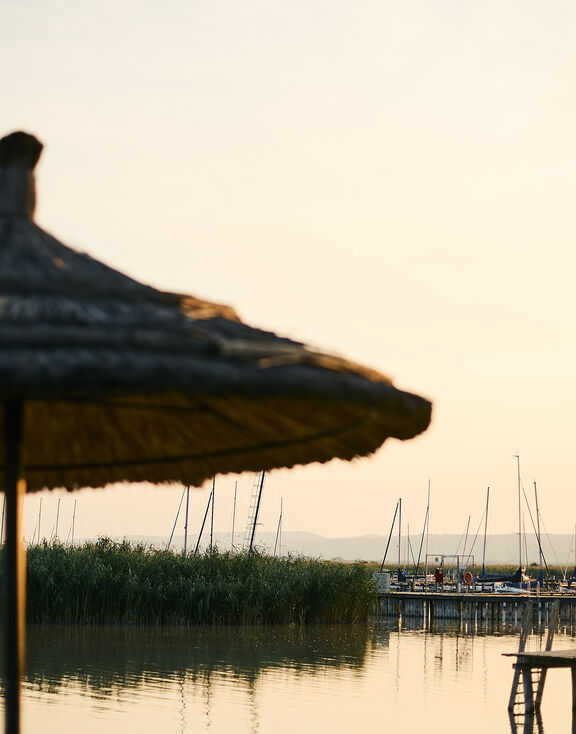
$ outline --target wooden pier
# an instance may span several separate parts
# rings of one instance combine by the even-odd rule
[[[516,656],[514,667],[519,673],[523,686],[523,700],[526,714],[530,714],[540,710],[546,674],[550,668],[567,668],[571,670],[572,688],[572,710],[576,712],[576,650],[566,650],[562,651],[546,651],[511,653],[505,654],[512,657]],[[508,710],[512,710],[516,702],[517,687],[512,693]]]
[[[558,628],[564,632],[576,635],[576,596],[507,594],[501,593],[462,593],[430,592],[390,592],[379,595],[377,615],[385,619],[397,619],[407,626],[428,629],[433,629],[436,623],[453,622],[470,632],[477,630],[496,629],[509,626],[519,629],[522,624],[523,616],[527,601],[531,606],[533,628],[540,629],[548,627],[554,602],[558,600]]]
[[[571,671],[572,693],[572,708],[573,716],[576,711],[576,649],[556,651],[552,651],[552,645],[560,615],[560,598],[553,601],[550,612],[550,621],[545,650],[535,651],[530,652],[525,649],[532,625],[533,608],[531,604],[526,604],[524,610],[518,652],[514,653],[504,653],[504,655],[517,658],[514,664],[514,674],[508,708],[511,719],[511,723],[515,723],[515,718],[518,714],[516,708],[523,705],[523,715],[529,727],[533,715],[539,716],[547,673],[550,668],[566,668]],[[574,718],[572,728],[574,732]]]

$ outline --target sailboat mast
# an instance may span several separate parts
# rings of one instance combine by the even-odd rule
[[[514,455],[517,460],[517,473],[518,495],[518,526],[519,548],[519,568],[522,569],[522,532],[521,509],[521,490],[520,467],[520,462],[519,455]]]
[[[535,503],[536,507],[537,527],[538,540],[539,552],[539,563],[540,573],[542,573],[543,567],[543,556],[541,542],[540,518],[537,489],[536,481],[534,481]]]
[[[466,554],[466,549],[470,523],[471,519],[471,515],[469,515],[467,525],[466,531],[465,532],[463,550],[463,555],[465,558]]]
[[[281,555],[281,531],[282,525],[283,503],[283,498],[281,498],[280,511],[275,542],[274,551],[274,557],[276,554],[276,550],[280,541],[280,551],[279,555]]]
[[[77,499],[75,499],[73,513],[72,521],[71,534],[71,544],[74,545],[75,520],[76,515]]]
[[[210,506],[213,499],[213,491],[211,491],[209,497],[206,508],[204,516],[199,533],[197,540],[196,546],[195,547],[194,554],[195,556],[198,552],[202,536]]]
[[[237,481],[235,481],[234,490],[233,514],[232,522],[231,549],[234,550],[234,544],[235,522],[236,511],[237,493]]]
[[[575,563],[574,568],[572,573],[572,577],[576,576],[576,524],[575,522],[574,529],[574,545]]]
[[[522,523],[523,533],[524,558],[526,559],[526,566],[528,563],[528,553],[527,540],[526,527],[525,520],[525,516],[524,514]]]
[[[38,521],[38,544],[40,544],[40,540],[41,536],[40,534],[41,530],[41,524],[42,502],[42,498],[40,498],[39,506]],[[4,517],[4,511],[3,509],[2,523],[3,525]]]
[[[186,489],[186,501],[185,520],[184,531],[185,529],[184,540],[184,549],[183,553],[185,557],[187,554],[187,544],[188,530],[189,508],[189,494],[190,488],[187,484]]]
[[[4,494],[1,525],[0,534],[0,543],[3,544],[4,542],[4,522],[5,518],[6,500],[6,495]],[[42,502],[42,498],[40,498],[40,503]]]
[[[405,549],[405,555],[406,563],[405,565],[409,566],[410,562],[410,551],[411,547],[410,540],[410,526],[408,521],[407,526],[407,539]]]
[[[413,568],[416,568],[416,559],[415,559],[411,541],[410,538],[410,527],[408,522],[407,529],[407,546],[406,555],[408,563],[410,563],[410,557],[412,560]]]
[[[57,509],[56,520],[54,534],[54,538],[57,542],[58,538],[58,528],[59,522],[60,506],[61,498],[58,498]]]
[[[386,560],[387,554],[391,540],[392,535],[394,528],[396,517],[398,510],[398,503],[397,501],[394,514],[389,534],[387,543],[380,569],[379,573],[383,573],[384,564]]]
[[[429,509],[429,488],[428,490],[428,504],[426,509],[425,516],[422,533],[421,537],[420,544],[416,566],[415,575],[418,575],[420,560],[421,562],[421,556],[424,539],[426,531],[427,522]]]
[[[214,516],[215,494],[215,477],[213,477],[212,488],[212,496],[211,515],[211,519],[210,542],[210,551],[214,550],[213,549],[214,525]]]
[[[483,548],[482,571],[482,577],[485,573],[485,558],[487,535],[488,513],[489,505],[489,501],[490,487],[488,487],[487,490],[486,504],[485,515],[485,522],[484,541]]]
[[[429,514],[430,508],[430,496],[431,482],[429,478],[428,483],[428,496],[427,500],[426,521],[426,549],[425,572],[425,584],[427,579],[428,571],[428,566],[429,544],[429,526],[430,518]]]
[[[183,500],[184,496],[185,490],[183,490],[180,500],[178,508],[171,533],[169,539],[167,546],[167,550],[170,548],[176,527]]]
[[[258,496],[255,511],[253,524],[249,546],[249,552],[253,551],[252,550],[256,527],[257,524],[260,506],[265,476],[266,471],[262,471],[259,488]]]
[[[400,572],[401,560],[401,535],[402,513],[402,501],[399,497],[399,516],[398,539],[398,572]]]

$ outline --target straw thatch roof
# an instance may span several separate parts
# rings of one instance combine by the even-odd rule
[[[388,436],[406,440],[426,429],[430,419],[430,402],[395,388],[386,377],[336,357],[312,351],[303,345],[244,325],[232,309],[187,296],[163,292],[144,285],[59,242],[34,223],[34,167],[43,146],[33,137],[17,132],[0,141],[0,398],[25,400],[21,461],[29,491],[55,487],[99,486],[118,481],[182,482],[196,486],[215,474],[326,461],[334,457],[349,459],[374,452]]]

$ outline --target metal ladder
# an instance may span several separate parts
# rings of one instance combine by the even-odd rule
[[[531,668],[531,670],[521,670],[519,666],[515,665],[514,674],[508,708],[511,715],[516,715],[524,713],[531,714],[540,710],[547,670],[540,668]],[[528,600],[525,607],[518,652],[524,652],[528,635],[531,629],[532,619],[532,602]],[[548,632],[545,650],[550,651],[558,623],[560,602],[556,599],[552,606],[548,626]],[[523,705],[523,710],[517,713],[515,709]]]
[[[260,472],[254,475],[253,486],[248,515],[248,519],[243,542],[243,549],[247,550],[251,549],[251,544],[253,540],[253,534],[258,518],[259,507],[264,478],[264,472]]]
[[[546,671],[539,668],[532,668],[528,671],[521,671],[516,666],[515,671],[515,677],[516,685],[513,684],[509,705],[509,711],[516,716],[533,713],[538,707],[535,702],[541,700]],[[521,679],[522,685],[519,685]]]

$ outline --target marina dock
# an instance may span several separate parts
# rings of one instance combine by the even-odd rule
[[[407,592],[408,591],[381,593],[378,600],[377,615],[384,619],[396,619],[407,626],[428,629],[433,629],[436,623],[452,622],[457,623],[466,631],[489,629],[496,629],[509,626],[520,628],[527,601],[532,607],[532,624],[537,630],[548,627],[554,602],[558,600],[558,628],[568,633],[576,634],[576,595],[561,595],[557,594],[541,595],[493,593]]]

